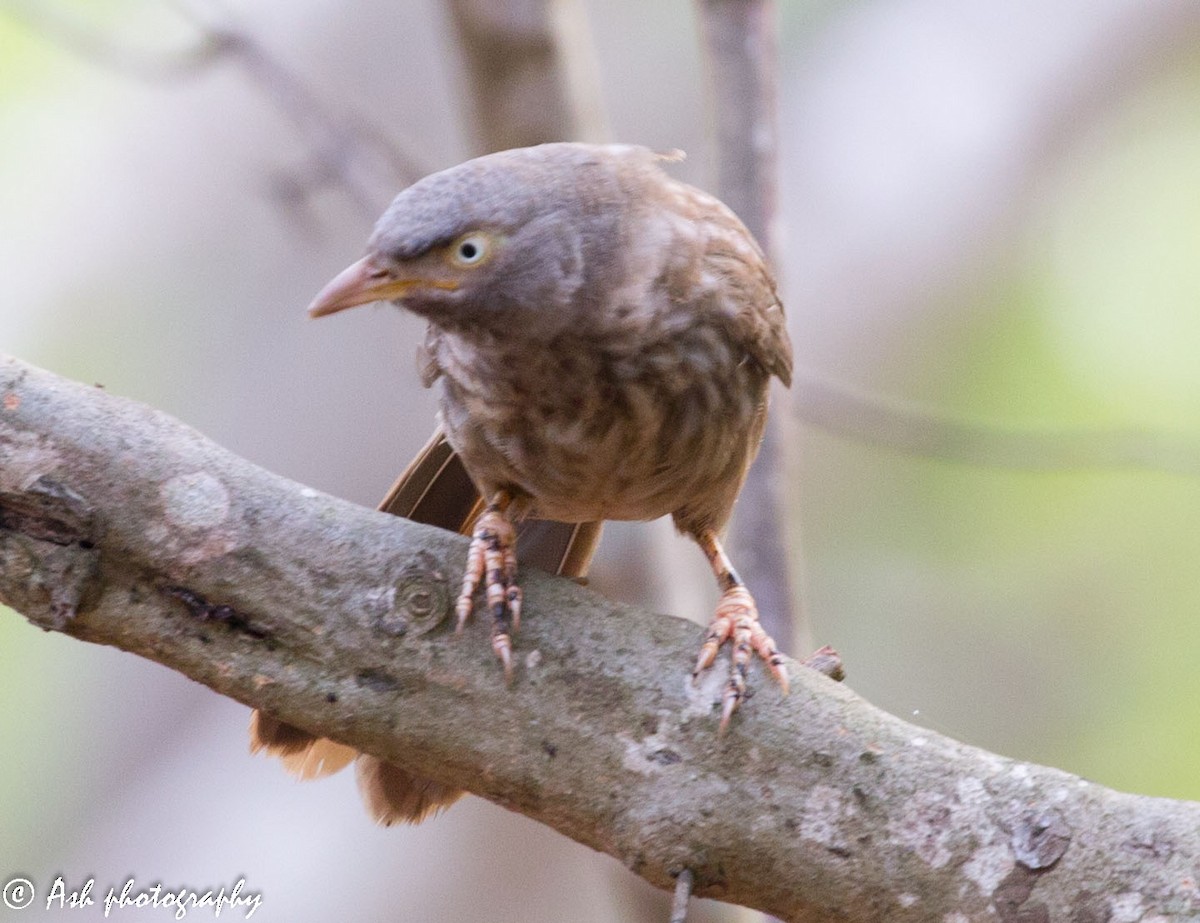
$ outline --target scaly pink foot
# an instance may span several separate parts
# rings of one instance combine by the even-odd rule
[[[485,509],[476,522],[468,552],[461,590],[456,604],[457,630],[460,634],[474,607],[474,594],[482,581],[485,586],[487,606],[492,615],[492,648],[503,665],[506,683],[512,679],[512,634],[519,626],[522,594],[515,581],[517,568],[515,528],[505,514],[511,498],[501,492]]]
[[[783,660],[773,640],[761,626],[755,600],[734,574],[714,537],[706,536],[702,546],[714,549],[710,557],[725,588],[717,607],[715,616],[709,627],[693,672],[693,679],[712,664],[721,646],[728,640],[733,644],[730,674],[722,696],[722,714],[718,734],[724,734],[733,714],[746,696],[746,677],[752,653],[757,653],[766,663],[786,695],[789,689],[789,682]]]

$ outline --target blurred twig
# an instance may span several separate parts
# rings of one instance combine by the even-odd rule
[[[776,108],[777,85],[776,10],[773,0],[697,0],[696,7],[706,53],[715,123],[718,195],[736,212],[769,255],[773,251],[776,202],[777,121]],[[788,547],[783,518],[781,412],[787,412],[786,402],[771,416],[758,457],[742,490],[730,528],[730,542],[738,569],[756,597],[763,622],[783,650],[794,650],[798,639],[808,646],[808,631],[799,623],[788,558],[799,551]]]
[[[444,628],[466,539],[349,504],[271,474],[217,447],[195,431],[146,407],[0,356],[0,599],[43,628],[130,651],[176,669],[218,692],[440,782],[472,790],[612,856],[661,889],[674,889],[680,868],[693,872],[696,894],[764,909],[788,920],[822,923],[991,919],[1000,905],[1016,920],[1068,921],[1109,919],[1107,895],[1135,894],[1139,919],[1192,918],[1200,907],[1194,876],[1200,857],[1200,804],[1116,793],[1064,773],[985,753],[887,715],[812,671],[791,663],[792,696],[759,695],[718,743],[713,712],[721,681],[693,686],[681,681],[702,633],[696,625],[611,603],[566,580],[528,572],[521,646],[531,652],[513,685],[505,689],[478,621],[461,638]],[[579,656],[582,638],[590,651],[620,651],[620,656]]]
[[[697,0],[696,8],[709,71],[708,83],[713,102],[719,196],[735,211],[768,254],[774,244],[774,224],[777,205],[776,179],[778,135],[776,104],[777,82],[776,10],[774,0]]]
[[[150,50],[117,41],[98,27],[69,15],[57,4],[30,0],[3,0],[0,8],[64,49],[85,60],[127,77],[149,82],[159,82],[190,77],[235,54],[236,36],[214,27],[200,31],[191,43],[182,48],[167,50]]]
[[[958,419],[904,401],[885,398],[833,383],[800,369],[795,371],[793,403],[797,414],[805,423],[851,439],[913,455],[985,467],[1032,471],[1062,471],[1095,468],[1138,468],[1200,478],[1200,438],[1138,429],[1078,429],[1000,426],[990,423]]]
[[[491,0],[447,0],[448,13],[465,63],[466,93],[477,150],[484,152],[570,139],[603,140],[605,121],[584,10],[579,0],[524,0],[499,5]]]
[[[583,0],[547,0],[550,4],[550,15],[559,51],[558,63],[566,83],[566,89],[574,122],[573,139],[595,143],[601,143],[611,140],[610,122],[601,82],[599,64],[586,9]]]
[[[690,869],[685,868],[677,875],[671,910],[670,923],[686,923],[688,912],[688,907],[694,882],[694,876]]]
[[[341,191],[365,214],[373,218],[396,191],[428,171],[406,153],[380,127],[345,105],[328,106],[296,72],[272,55],[265,46],[213,0],[172,4],[194,27],[197,35],[191,44],[178,50],[149,50],[115,40],[97,25],[66,15],[59,6],[39,0],[0,0],[0,7],[48,39],[88,61],[122,75],[153,83],[192,78],[228,61],[242,67],[251,85],[263,93],[299,134],[308,157],[304,163],[274,176],[270,189],[283,205],[300,213],[314,194],[327,187]]]

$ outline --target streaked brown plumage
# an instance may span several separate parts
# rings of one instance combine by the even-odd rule
[[[718,542],[765,426],[769,378],[791,383],[791,349],[774,283],[761,252],[739,220],[719,200],[667,176],[654,153],[638,147],[554,144],[488,155],[426,178],[400,194],[378,223],[366,256],[332,281],[309,309],[315,317],[374,300],[390,300],[430,321],[420,358],[424,384],[441,387],[441,428],[383,501],[384,510],[473,535],[458,613],[460,627],[471,611],[477,585],[484,585],[493,624],[493,646],[508,673],[520,604],[516,560],[570,576],[583,576],[605,519],[647,520],[667,515],[706,552],[723,594],[694,671],[707,668],[726,639],[733,642],[733,662],[723,701],[722,730],[745,694],[746,667],[756,651],[787,690],[787,676],[773,642],[759,626],[753,600],[733,570]],[[359,782],[371,812],[383,822],[420,819],[460,795],[370,757],[358,756]],[[356,754],[256,713],[252,746],[277,753],[302,777],[340,769]]]

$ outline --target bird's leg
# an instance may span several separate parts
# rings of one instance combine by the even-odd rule
[[[487,605],[492,617],[492,648],[503,665],[506,681],[512,681],[511,635],[518,628],[522,595],[515,581],[517,568],[516,549],[516,531],[507,514],[512,501],[508,492],[501,490],[495,494],[475,523],[461,589],[456,605],[457,630],[460,634],[473,608],[475,591],[482,581],[485,587]]]
[[[752,653],[756,652],[767,664],[786,695],[789,683],[783,660],[774,642],[761,625],[755,601],[735,571],[715,532],[711,529],[700,532],[695,538],[708,559],[722,591],[714,619],[710,624],[693,673],[693,678],[712,664],[721,646],[730,639],[733,645],[731,670],[722,698],[722,715],[718,733],[724,733],[731,717],[746,694],[746,676]]]

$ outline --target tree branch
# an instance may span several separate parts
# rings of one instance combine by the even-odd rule
[[[1118,899],[1150,916],[1200,914],[1200,805],[1111,792],[1058,771],[1004,759],[904,724],[822,677],[791,665],[793,692],[786,700],[757,675],[758,694],[722,741],[715,735],[720,670],[693,686],[686,674],[701,632],[691,623],[619,606],[565,581],[525,572],[526,612],[518,642],[520,666],[512,689],[505,689],[479,620],[457,639],[445,619],[465,546],[456,536],[360,508],[262,471],[156,411],[0,356],[0,598],[41,627],[137,653],[178,670],[223,694],[528,815],[622,861],[653,884],[671,890],[681,869],[692,870],[697,894],[750,905],[794,921],[910,921],[935,919],[1108,920]]]

